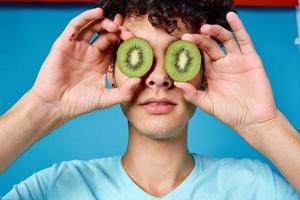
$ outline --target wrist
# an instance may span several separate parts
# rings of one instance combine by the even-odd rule
[[[267,142],[268,138],[273,137],[277,132],[273,130],[277,130],[283,125],[285,118],[282,113],[278,110],[277,111],[273,118],[264,122],[249,125],[241,127],[236,128],[235,130],[251,145],[257,149],[261,151],[262,151],[262,146],[263,148],[265,142]]]
[[[24,113],[24,117],[28,120],[29,129],[32,129],[32,132],[36,132],[38,136],[42,136],[64,123],[65,120],[60,116],[59,107],[53,104],[43,101],[38,97],[34,95],[31,91],[28,91],[20,100],[17,104],[20,109],[20,111]]]
[[[299,178],[295,175],[298,175],[300,171],[300,161],[299,157],[300,149],[300,136],[297,130],[292,126],[284,115],[278,111],[275,118],[271,120],[264,123],[252,125],[245,128],[239,130],[241,135],[243,136],[246,141],[263,154],[276,165],[276,166],[296,189],[300,192],[300,185]]]
[[[41,138],[53,129],[63,123],[56,110],[53,106],[46,103],[42,102],[37,98],[29,92],[28,92],[11,108],[3,115],[0,118],[0,141],[6,141],[1,143],[0,156],[0,173],[17,157],[35,142]]]
[[[239,134],[251,145],[258,150],[264,154],[269,154],[269,149],[276,146],[283,141],[292,140],[298,136],[297,132],[282,113],[278,110],[275,115],[275,117],[267,121],[247,126],[248,127],[238,128],[236,129]]]

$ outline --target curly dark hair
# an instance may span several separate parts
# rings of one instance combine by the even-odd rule
[[[151,24],[156,27],[162,28],[169,33],[173,32],[177,26],[177,20],[173,19],[176,17],[180,17],[185,24],[190,29],[195,32],[205,23],[214,24],[218,24],[230,30],[230,27],[227,22],[225,16],[230,11],[234,11],[234,7],[231,0],[97,0],[97,7],[101,7],[104,11],[105,17],[112,19],[118,13],[126,17],[137,17],[142,16],[148,14],[148,18]]]

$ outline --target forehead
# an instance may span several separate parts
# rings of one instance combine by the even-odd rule
[[[148,19],[148,15],[146,15],[136,18],[130,17],[132,18],[125,18],[123,25],[124,26],[132,32],[135,36],[143,38],[147,40],[152,46],[157,47],[167,45],[171,43],[173,41],[177,39],[180,39],[183,34],[186,33],[191,33],[191,30],[189,30],[180,18],[175,18],[177,21],[177,27],[172,33],[168,33],[162,28],[158,28],[154,26],[150,23]]]

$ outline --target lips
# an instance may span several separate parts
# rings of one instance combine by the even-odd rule
[[[175,106],[176,104],[175,102],[167,98],[159,98],[161,99],[155,98],[150,98],[140,104],[141,105],[142,105],[144,109],[150,113],[157,114],[161,114],[170,112]]]
[[[176,103],[167,98],[159,98],[161,99],[155,98],[150,98],[145,101],[140,104],[143,105],[148,105],[146,104],[151,105],[176,105]]]

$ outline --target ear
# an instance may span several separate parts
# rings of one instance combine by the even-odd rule
[[[111,87],[116,88],[117,86],[115,77],[114,72],[114,64],[110,64],[108,67],[107,75],[108,81]]]

